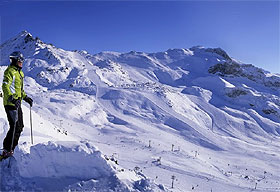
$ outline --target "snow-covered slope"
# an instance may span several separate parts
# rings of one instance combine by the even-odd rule
[[[23,31],[17,36],[9,40],[1,45],[0,81],[6,67],[9,63],[8,56],[13,50],[21,50],[26,57],[24,65],[25,79],[25,91],[34,99],[33,120],[35,146],[30,144],[29,113],[27,105],[23,106],[25,128],[13,161],[14,168],[9,171],[2,162],[1,176],[7,188],[0,189],[41,190],[140,191],[223,191],[280,191],[280,167],[279,140],[280,130],[280,76],[241,62],[232,58],[221,48],[194,47],[187,49],[170,49],[164,52],[146,53],[132,51],[128,53],[104,52],[92,55],[84,51],[66,51],[44,43],[38,38],[33,38],[30,33]],[[4,110],[1,111],[1,141],[8,129]],[[17,183],[8,183],[9,177],[17,175]]]

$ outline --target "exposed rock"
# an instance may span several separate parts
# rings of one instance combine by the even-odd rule
[[[231,60],[231,58],[223,49],[219,48],[208,48],[204,51],[208,52],[215,53],[223,57],[227,60]]]
[[[279,88],[280,86],[280,79],[279,77],[275,75],[267,77],[265,71],[250,64],[242,64],[242,65],[235,62],[226,62],[222,63],[219,63],[210,67],[208,70],[208,72],[213,74],[217,74],[221,76],[226,76],[230,77],[234,76],[239,77],[244,77],[248,79],[264,85],[268,87],[272,87]]]
[[[248,93],[244,90],[240,89],[235,89],[230,92],[226,93],[227,96],[235,98],[241,95],[245,95]]]
[[[263,84],[265,84],[265,86],[272,87],[278,87],[279,89],[280,85],[280,81],[267,81]]]
[[[266,114],[277,114],[277,111],[273,109],[263,109],[262,111]]]
[[[208,71],[208,72],[213,74],[220,73],[218,74],[222,76],[226,75],[230,75],[241,76],[242,72],[242,70],[239,64],[233,63],[223,62],[225,63],[219,63],[215,65],[210,67]]]
[[[32,41],[36,40],[32,37],[32,35],[28,33],[24,39],[25,43],[27,43],[31,41]]]

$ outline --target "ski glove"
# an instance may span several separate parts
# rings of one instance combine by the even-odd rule
[[[24,99],[25,103],[26,101],[32,108],[33,102],[33,101],[30,97],[26,96]]]
[[[18,108],[19,108],[21,104],[21,100],[19,99],[14,99],[12,95],[8,98],[8,101],[13,103],[17,109]]]

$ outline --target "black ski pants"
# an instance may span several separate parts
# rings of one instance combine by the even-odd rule
[[[17,110],[14,106],[5,106],[4,105],[5,109],[9,123],[10,128],[4,140],[3,145],[4,149],[8,151],[14,150],[17,145],[18,145],[18,141],[24,126],[23,121],[23,116],[21,107],[20,106]],[[14,138],[13,145],[12,147],[12,141]],[[15,128],[15,132],[14,130]]]

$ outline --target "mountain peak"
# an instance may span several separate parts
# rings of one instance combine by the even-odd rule
[[[15,40],[22,40],[23,39],[28,42],[28,41],[33,40],[35,40],[32,35],[32,34],[25,30],[21,31],[17,36],[16,34],[15,38],[12,39]]]
[[[6,56],[9,55],[14,51],[20,51],[26,56],[30,55],[35,46],[36,42],[40,41],[39,40],[38,38],[35,39],[28,31],[24,30],[22,31],[12,38],[9,39],[2,44],[0,46],[1,51],[0,60],[1,65],[5,65],[9,64],[9,58]]]
[[[26,36],[28,34],[32,35],[27,31],[25,30],[21,31],[19,34],[20,36],[25,35]]]
[[[202,46],[198,45],[200,46],[194,46],[189,49],[192,51],[202,51],[214,53],[219,55],[223,57],[227,60],[230,60],[231,62],[232,58],[226,53],[226,51],[219,47],[217,48],[206,48]]]
[[[31,41],[35,41],[35,40],[31,34],[32,33],[27,32],[29,31],[23,30],[25,31],[22,31],[15,36],[15,37],[8,40],[4,43],[3,43],[2,47],[4,44],[8,44],[6,43],[11,44],[11,43],[14,44],[18,44],[18,45],[20,44],[27,43]]]

